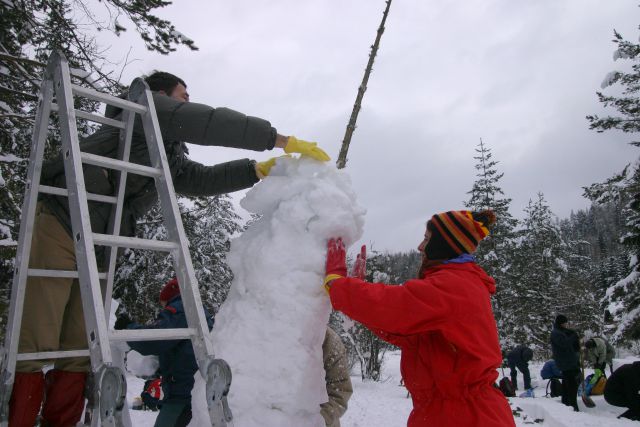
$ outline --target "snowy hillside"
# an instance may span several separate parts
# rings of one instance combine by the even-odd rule
[[[386,355],[381,382],[362,382],[358,376],[352,376],[354,393],[349,403],[349,409],[341,421],[342,427],[404,427],[412,406],[404,388],[400,386],[399,352],[391,352]],[[571,427],[575,426],[590,427],[637,426],[636,422],[615,418],[625,410],[607,404],[601,396],[594,396],[595,408],[585,408],[579,400],[580,412],[577,413],[560,403],[560,398],[544,398],[546,382],[539,375],[541,364],[533,364],[531,367],[532,381],[536,394],[536,398],[510,398],[511,405],[516,414],[515,420],[518,427],[533,425],[555,427]],[[157,412],[141,411],[131,411],[133,425],[141,427],[153,426]],[[144,381],[129,375],[128,382],[128,402],[141,391]],[[614,360],[614,368],[637,359],[632,358]],[[200,427],[192,423],[191,427]],[[234,427],[244,427],[238,424]]]

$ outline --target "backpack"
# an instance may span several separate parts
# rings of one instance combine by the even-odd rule
[[[604,394],[604,391],[607,380],[606,375],[605,377],[604,375],[599,378],[597,382],[591,389],[591,395],[600,395]]]
[[[499,388],[501,392],[506,396],[504,397],[515,397],[515,390],[511,381],[508,377],[503,377],[499,382]]]
[[[562,395],[562,385],[561,381],[557,378],[551,378],[548,383],[547,385],[546,394],[547,395],[551,397],[558,397]]]

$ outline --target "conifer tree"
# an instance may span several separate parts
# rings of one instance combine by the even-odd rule
[[[516,344],[509,339],[514,335],[510,332],[513,325],[509,301],[515,302],[510,288],[514,282],[511,257],[514,252],[515,245],[517,221],[509,211],[511,199],[504,197],[504,193],[500,186],[500,182],[504,174],[497,171],[498,162],[493,160],[491,151],[481,139],[474,158],[477,162],[475,166],[477,172],[475,181],[472,188],[468,193],[470,197],[465,206],[471,210],[476,211],[491,209],[495,212],[497,220],[491,230],[490,235],[481,242],[475,255],[478,262],[496,281],[497,287],[496,294],[492,299],[495,317],[503,346],[509,347]]]
[[[585,195],[595,203],[615,202],[624,207],[622,210],[625,221],[625,231],[621,240],[630,259],[630,273],[607,290],[604,302],[613,320],[613,340],[622,344],[629,344],[640,339],[640,261],[640,186],[640,171],[638,160],[604,183],[594,184],[585,190]],[[640,44],[625,39],[614,29],[614,43],[617,47],[614,54],[614,60],[626,60],[632,64],[630,72],[617,71],[609,72],[602,84],[602,89],[614,85],[623,90],[621,95],[607,95],[597,91],[598,98],[603,105],[616,111],[615,115],[600,117],[596,115],[587,116],[591,129],[601,132],[613,129],[636,134],[640,129],[640,99],[638,95],[640,88]],[[640,141],[631,141],[631,145],[640,146]]]
[[[220,196],[192,199],[179,199],[179,205],[184,226],[203,304],[211,314],[215,313],[226,297],[234,275],[226,263],[226,255],[229,250],[231,237],[241,230],[239,219],[228,196]],[[165,253],[132,249],[127,249],[119,261],[114,289],[114,297],[120,300],[119,312],[126,312],[139,321],[149,321],[155,317],[154,307],[158,307],[158,298],[160,290],[165,283],[175,275],[171,257]],[[137,237],[149,239],[166,240],[167,235],[158,204],[137,223]]]
[[[530,201],[525,210],[526,216],[523,220],[522,236],[516,252],[514,267],[518,273],[512,288],[512,297],[516,300],[510,301],[513,312],[513,338],[518,342],[526,342],[542,353],[548,350],[548,336],[554,314],[563,313],[572,306],[575,296],[567,293],[563,286],[563,277],[567,271],[567,264],[564,257],[566,246],[562,239],[560,230],[554,221],[554,216],[542,193],[538,193],[537,201]]]

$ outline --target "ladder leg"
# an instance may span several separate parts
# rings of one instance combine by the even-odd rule
[[[206,382],[206,395],[209,414],[213,427],[227,427],[228,423],[232,421],[233,417],[227,400],[227,396],[229,391],[232,378],[231,370],[227,362],[222,359],[213,359],[208,363]]]
[[[227,400],[231,379],[231,371],[228,364],[223,359],[214,359],[214,352],[191,258],[189,248],[179,210],[166,155],[151,93],[143,81],[136,80],[131,86],[131,91],[138,96],[137,101],[147,107],[147,112],[141,116],[152,166],[162,170],[162,176],[156,178],[156,186],[169,239],[174,242],[178,242],[178,249],[172,251],[174,267],[180,288],[188,326],[196,329],[197,333],[192,339],[192,343],[197,362],[203,378],[207,379],[207,396],[210,418],[213,426],[225,426],[233,419]]]
[[[14,382],[19,339],[29,263],[30,254],[36,207],[49,118],[51,111],[51,103],[53,96],[53,83],[51,79],[52,66],[48,65],[41,87],[41,98],[37,110],[24,197],[23,203],[18,244],[15,261],[8,320],[4,345],[0,350],[0,426],[6,427],[8,423],[9,402]]]

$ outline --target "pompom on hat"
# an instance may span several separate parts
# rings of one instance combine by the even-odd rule
[[[173,278],[166,283],[161,290],[160,295],[160,301],[168,302],[180,294],[180,290],[177,278]]]
[[[463,254],[471,254],[475,252],[480,241],[489,235],[489,228],[496,222],[496,216],[492,210],[477,212],[462,210],[460,211],[449,211],[433,215],[427,224],[427,229],[431,232],[431,236],[424,250],[428,259],[435,260],[455,258]]]

